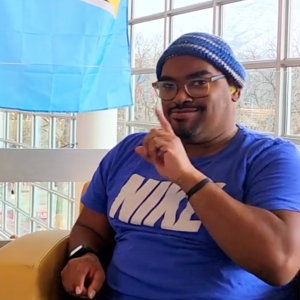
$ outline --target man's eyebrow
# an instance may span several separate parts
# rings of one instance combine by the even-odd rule
[[[190,74],[185,77],[188,79],[192,79],[202,77],[208,75],[213,75],[212,73],[206,70],[200,70],[202,71],[198,71]],[[176,81],[176,78],[174,78],[170,76],[161,76],[160,81]]]
[[[201,70],[203,71],[200,71],[190,74],[185,78],[189,79],[192,79],[201,77],[209,75],[213,75],[212,73],[206,70]]]

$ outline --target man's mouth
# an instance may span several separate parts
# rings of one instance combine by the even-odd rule
[[[195,108],[188,108],[176,109],[172,109],[170,112],[170,116],[172,119],[179,120],[188,119],[194,116],[199,114],[199,111],[201,114],[204,110],[204,108],[202,107],[199,107]]]

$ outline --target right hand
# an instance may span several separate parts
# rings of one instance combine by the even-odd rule
[[[67,264],[61,273],[62,283],[66,291],[70,294],[79,297],[86,297],[89,299],[93,299],[97,293],[101,288],[105,280],[105,274],[100,262],[97,256],[91,253],[89,253],[81,257],[72,259],[71,259]]]

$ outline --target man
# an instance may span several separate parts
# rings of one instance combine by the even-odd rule
[[[82,200],[84,208],[71,233],[69,247],[71,258],[62,273],[63,284],[68,293],[93,298],[103,285],[105,275],[97,256],[110,235],[110,229],[114,229],[116,245],[106,276],[108,289],[107,296],[109,300],[234,300],[297,299],[297,275],[300,265],[300,158],[297,148],[289,142],[249,130],[235,123],[236,106],[246,79],[245,70],[235,57],[229,46],[219,37],[202,33],[190,33],[180,37],[164,52],[157,65],[157,81],[153,85],[162,101],[162,113],[156,111],[161,128],[152,130],[148,134],[140,133],[130,135],[109,152],[101,162]]]

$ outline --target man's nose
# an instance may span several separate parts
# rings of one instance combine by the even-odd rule
[[[186,91],[184,87],[180,87],[182,88],[179,88],[177,94],[173,100],[176,104],[181,104],[188,101],[189,102],[193,101],[193,99],[191,97]]]

